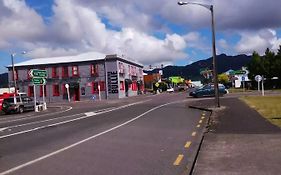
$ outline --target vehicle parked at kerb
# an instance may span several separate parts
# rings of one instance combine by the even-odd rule
[[[193,91],[189,93],[190,96],[198,98],[199,97],[206,97],[215,96],[214,85],[215,84],[208,84],[206,85],[205,85],[199,88],[197,88]],[[223,84],[219,84],[218,87],[219,85],[219,95],[222,96],[227,93],[228,93],[228,91]]]
[[[23,113],[25,111],[34,110],[34,101],[30,97],[24,96],[16,96],[14,100],[14,97],[11,97],[4,99],[2,106],[2,111],[7,114],[12,113]],[[16,98],[16,104],[14,101]]]

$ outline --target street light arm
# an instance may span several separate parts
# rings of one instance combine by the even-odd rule
[[[198,3],[192,2],[186,2],[180,1],[179,0],[178,5],[182,5],[180,6],[184,5],[188,5],[189,4],[194,5],[198,5],[208,9],[209,10],[211,10],[212,12],[213,5],[210,5]]]

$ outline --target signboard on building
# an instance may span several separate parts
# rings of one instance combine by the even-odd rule
[[[118,76],[117,71],[113,72],[107,72],[107,76],[108,82],[107,80],[108,84],[108,93],[115,94],[119,93],[118,92]]]
[[[34,85],[45,85],[46,83],[46,79],[45,78],[35,77],[31,79],[33,80],[32,81]]]
[[[29,71],[30,78],[31,77],[37,77],[46,78],[47,76],[47,72],[48,71],[44,70],[33,69]]]

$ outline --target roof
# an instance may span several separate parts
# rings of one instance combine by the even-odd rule
[[[79,62],[92,61],[99,60],[103,60],[106,58],[118,58],[143,67],[143,65],[132,59],[127,57],[126,59],[123,55],[121,56],[120,56],[116,54],[111,55],[107,55],[102,53],[96,52],[88,52],[86,53],[85,53],[73,56],[68,56],[54,57],[42,58],[32,59],[22,62],[14,64],[15,67],[24,66],[40,65],[55,64],[70,63]],[[6,67],[10,67],[13,65],[10,65]]]
[[[19,66],[41,65],[52,64],[66,63],[75,62],[91,61],[96,60],[103,60],[106,56],[107,55],[102,53],[96,52],[87,52],[89,53],[85,53],[73,56],[68,56],[54,57],[42,58],[32,59],[22,62],[13,65],[16,67]],[[10,65],[6,67],[11,67],[11,65]]]

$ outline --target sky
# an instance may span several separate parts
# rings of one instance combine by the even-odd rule
[[[7,72],[6,66],[11,64],[11,53],[17,53],[14,57],[15,63],[35,58],[75,55],[88,52],[99,52],[107,54],[117,54],[124,55],[141,63],[146,67],[150,65],[159,68],[161,64],[168,65],[186,65],[199,60],[212,57],[211,16],[210,10],[201,6],[193,5],[179,6],[175,0],[51,0],[0,0],[0,73]],[[281,44],[281,1],[275,0],[195,0],[187,2],[194,2],[214,6],[214,12],[216,36],[216,54],[224,53],[228,55],[251,54],[256,51],[262,55],[267,47],[275,52]],[[23,50],[27,54],[22,54]]]

